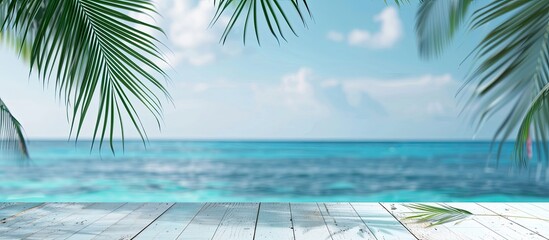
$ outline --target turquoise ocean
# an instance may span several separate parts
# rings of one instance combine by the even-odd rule
[[[140,142],[134,141],[126,142],[123,151],[121,143],[116,143],[116,152],[90,150],[90,142],[42,141],[29,141],[31,159],[26,161],[7,159],[0,160],[0,201],[18,201],[109,202],[116,201],[139,202],[251,201],[298,202],[325,201],[549,201],[549,172],[543,164],[534,163],[523,169],[515,168],[510,160],[513,143],[505,143],[499,162],[496,152],[490,150],[491,142],[440,142],[276,141],[151,141],[146,147]]]

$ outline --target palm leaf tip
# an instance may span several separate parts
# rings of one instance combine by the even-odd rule
[[[425,204],[408,204],[407,207],[416,211],[412,214],[404,218],[410,220],[414,220],[420,222],[429,222],[431,226],[439,225],[447,223],[452,222],[463,220],[473,215],[472,213],[466,210],[453,207],[444,204],[437,206]]]
[[[298,36],[289,13],[291,12],[296,13],[297,17],[304,27],[307,27],[306,15],[312,18],[312,15],[307,0],[291,0],[287,1],[269,0],[214,0],[215,9],[215,13],[210,25],[213,25],[219,21],[224,14],[228,13],[229,19],[221,37],[220,42],[224,44],[228,38],[229,34],[233,31],[238,22],[242,19],[243,23],[243,42],[246,43],[246,38],[250,27],[254,34],[255,38],[258,44],[260,44],[260,35],[259,26],[263,25],[267,27],[269,32],[278,43],[282,40],[286,41],[286,27],[292,34]]]
[[[410,3],[410,0],[393,0],[395,4],[397,4],[398,6],[402,6],[401,5]],[[385,4],[389,4],[387,0],[384,0]]]
[[[9,156],[14,155],[24,159],[28,159],[29,157],[27,146],[23,133],[21,125],[15,117],[11,113],[3,101],[0,98],[0,153],[5,154]]]

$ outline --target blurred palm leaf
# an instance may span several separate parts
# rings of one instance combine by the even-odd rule
[[[292,22],[292,16],[287,13],[293,12],[297,15],[302,24],[306,27],[306,15],[310,15],[310,11],[307,0],[288,0],[284,1],[274,0],[214,0],[216,11],[211,23],[214,24],[228,11],[232,11],[231,16],[221,37],[221,42],[225,43],[230,33],[234,28],[239,19],[244,18],[243,39],[245,44],[248,28],[253,27],[256,39],[259,45],[260,43],[259,24],[265,24],[268,28],[270,33],[279,43],[280,39],[286,40],[285,34],[283,28],[288,27],[292,34],[297,35]]]
[[[31,46],[28,42],[24,42],[17,34],[12,33],[8,31],[2,31],[4,32],[0,32],[0,40],[3,44],[16,51],[19,55],[21,57],[26,61],[30,61],[30,56]]]
[[[21,124],[17,120],[11,113],[3,101],[0,98],[0,149],[4,152],[11,153],[19,155],[24,158],[28,158],[29,154],[28,153],[27,147],[22,131]]]
[[[512,105],[511,109],[498,130],[495,139],[508,139],[515,129],[520,126],[519,133],[516,140],[515,157],[520,166],[527,166],[528,158],[525,152],[526,143],[532,127],[540,155],[537,158],[546,160],[541,153],[548,154],[546,137],[549,135],[547,123],[549,118],[547,100],[547,94],[549,71],[549,1],[515,0],[517,1],[494,1],[479,9],[473,16],[473,29],[484,27],[491,29],[474,51],[476,61],[475,67],[467,80],[468,84],[473,84],[476,90],[472,98],[480,111],[480,124],[499,110],[507,106]]]
[[[131,17],[130,13],[148,14],[156,12],[150,0],[73,0],[69,1],[55,0],[0,0],[1,32],[12,32],[17,33],[22,42],[31,44],[30,61],[31,69],[35,69],[42,80],[47,83],[53,80],[59,95],[64,98],[71,113],[71,134],[75,134],[77,141],[90,109],[96,105],[98,114],[95,120],[92,142],[99,141],[100,149],[105,139],[109,139],[111,149],[114,150],[113,143],[115,131],[119,131],[124,141],[124,122],[128,120],[144,141],[147,136],[135,105],[136,102],[153,114],[159,126],[162,106],[158,94],[168,96],[167,91],[157,77],[166,78],[165,72],[156,63],[163,60],[161,52],[157,46],[158,40],[147,32],[151,30],[162,32],[160,28]]]
[[[465,219],[473,215],[471,212],[462,209],[456,208],[446,205],[434,206],[426,204],[410,204],[406,206],[418,211],[412,215],[405,217],[405,219],[414,220],[421,222],[430,222],[432,226],[453,222]]]
[[[398,6],[399,4],[399,6],[403,4],[408,3],[411,1],[409,0],[393,0],[393,2],[395,2]],[[384,0],[386,4],[387,4],[387,0]]]
[[[442,1],[436,0],[422,0],[417,13],[416,22],[416,31],[420,56],[427,58],[435,57],[441,54],[443,50],[451,41],[467,15],[469,7],[473,0],[446,0]]]
[[[464,86],[471,86],[475,90],[466,106],[476,108],[478,123],[480,127],[495,113],[511,107],[494,136],[494,140],[501,140],[498,153],[501,153],[503,143],[520,126],[515,146],[515,159],[519,166],[526,166],[529,160],[526,151],[526,142],[530,135],[535,137],[538,151],[538,159],[547,159],[548,153],[547,145],[549,109],[547,93],[549,72],[548,36],[549,32],[549,1],[515,0],[517,1],[493,1],[480,8],[472,15],[471,30],[482,28],[487,29],[488,33],[473,51],[473,70],[469,75]],[[454,0],[444,1],[424,0],[421,4],[416,23],[420,54],[424,57],[438,56],[454,35],[466,15],[472,1],[468,0]]]
[[[21,57],[26,61],[30,61],[30,52],[32,47],[29,41],[23,41],[23,35],[17,29],[5,27],[8,23],[5,17],[8,13],[10,5],[6,4],[6,0],[0,0],[0,40],[3,44],[16,51],[19,55]]]

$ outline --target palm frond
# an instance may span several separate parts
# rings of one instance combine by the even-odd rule
[[[31,42],[30,63],[32,69],[36,69],[40,78],[47,83],[53,80],[59,95],[65,100],[71,114],[71,133],[78,139],[90,109],[96,106],[98,114],[96,118],[93,134],[93,142],[99,141],[99,149],[105,140],[109,139],[111,149],[114,150],[113,141],[118,130],[124,140],[124,122],[128,120],[145,142],[147,136],[135,104],[140,104],[152,114],[160,127],[162,104],[158,94],[169,97],[165,88],[158,78],[168,78],[156,62],[163,61],[161,51],[157,46],[158,40],[144,29],[150,29],[161,32],[160,28],[131,17],[131,13],[156,13],[153,4],[148,0],[73,0],[69,1],[49,0],[1,0],[0,4],[7,9],[2,17],[3,24],[1,29],[14,29],[21,34],[23,41]]]
[[[23,158],[28,158],[29,156],[27,147],[25,139],[23,134],[21,125],[15,117],[11,113],[5,104],[0,98],[0,153],[15,154]]]
[[[17,31],[17,29],[3,27],[7,25],[7,20],[5,17],[8,13],[9,9],[9,5],[5,3],[5,0],[0,0],[0,40],[3,44],[16,51],[16,53],[26,61],[30,60],[31,43],[27,41],[23,41],[23,37],[21,33]]]
[[[453,222],[459,221],[467,218],[473,215],[471,212],[462,209],[456,208],[443,204],[439,206],[435,206],[426,204],[408,204],[406,206],[417,211],[412,215],[405,217],[405,219],[414,220],[421,222],[430,222],[432,227],[433,226]]]
[[[410,0],[393,0],[393,2],[399,6],[403,4],[411,3],[410,2]],[[387,4],[387,0],[384,0],[386,4]]]
[[[529,161],[524,151],[529,132],[533,127],[537,145],[547,154],[546,138],[549,133],[547,123],[549,118],[547,101],[546,86],[549,82],[549,38],[549,1],[540,1],[519,0],[515,1],[495,1],[478,10],[473,17],[473,29],[484,27],[491,29],[475,50],[475,57],[477,61],[473,70],[466,81],[475,87],[476,91],[472,97],[479,112],[479,124],[484,123],[486,119],[505,107],[511,105],[512,107],[495,135],[494,139],[506,140],[520,124],[521,125],[517,139],[515,149],[515,158],[520,166],[526,166]],[[537,156],[541,159],[548,159]]]
[[[439,56],[443,51],[445,47],[449,44],[466,17],[470,6],[473,0],[446,0],[442,1],[436,0],[423,0],[420,4],[416,17],[416,32],[418,43],[419,52],[421,57],[427,58]]]
[[[30,61],[30,56],[31,44],[22,40],[18,34],[13,33],[9,31],[0,31],[0,42],[12,49],[18,53],[20,57],[26,61]]]
[[[294,12],[302,23],[304,27],[307,27],[306,15],[311,15],[310,9],[306,0],[290,0],[286,1],[272,0],[214,0],[216,11],[212,20],[212,25],[218,22],[219,20],[226,12],[231,11],[229,20],[221,37],[220,42],[225,43],[229,35],[233,30],[239,20],[243,18],[243,40],[245,45],[248,28],[252,27],[255,34],[256,41],[260,44],[260,35],[259,28],[260,24],[265,24],[268,28],[271,35],[279,42],[286,39],[284,28],[288,28],[292,34],[297,36],[297,33],[292,22],[292,16],[288,12]]]

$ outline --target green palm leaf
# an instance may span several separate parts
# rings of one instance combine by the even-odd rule
[[[398,6],[399,4],[399,6],[403,4],[408,3],[411,1],[409,0],[393,0],[393,2],[395,2]],[[386,4],[387,4],[387,0],[384,0]]]
[[[473,52],[473,69],[468,76],[465,86],[470,86],[475,90],[466,106],[476,109],[478,126],[482,126],[491,116],[500,111],[508,111],[506,117],[502,122],[494,136],[494,140],[501,140],[498,153],[502,151],[502,144],[520,125],[515,147],[515,158],[520,166],[526,166],[529,160],[526,148],[526,141],[533,136],[537,145],[539,159],[546,159],[549,153],[546,139],[549,135],[547,121],[549,115],[548,100],[549,55],[548,51],[549,19],[549,1],[542,1],[517,0],[515,1],[494,1],[487,4],[474,13],[471,25],[473,30],[483,28],[489,31]],[[468,0],[452,0],[446,1],[424,0],[418,12],[416,25],[420,54],[425,57],[437,56],[450,41],[466,15],[472,1]]]
[[[155,118],[160,127],[162,105],[158,94],[168,96],[167,91],[157,77],[166,78],[166,73],[156,64],[158,60],[163,61],[161,52],[157,46],[158,40],[142,29],[150,29],[161,32],[160,28],[130,17],[130,13],[155,13],[155,8],[149,0],[73,0],[69,1],[55,0],[0,0],[0,6],[7,10],[2,14],[2,32],[9,29],[19,33],[23,41],[31,43],[30,60],[31,69],[36,69],[41,79],[47,82],[53,81],[60,96],[64,97],[71,114],[71,133],[78,139],[91,108],[97,107],[97,114],[92,138],[93,142],[98,141],[100,149],[106,139],[110,139],[110,146],[114,151],[113,142],[115,131],[119,131],[123,141],[124,137],[124,122],[130,122],[143,140],[148,139],[138,113],[136,103],[148,110]]]
[[[29,154],[28,153],[27,147],[22,131],[21,124],[17,120],[11,113],[3,101],[0,98],[0,152],[16,154],[24,158],[28,158]]]
[[[5,45],[15,50],[24,60],[28,61],[30,58],[31,44],[27,41],[23,41],[23,37],[21,33],[16,30],[18,29],[9,28],[5,27],[8,23],[8,19],[4,18],[8,13],[9,9],[9,5],[5,3],[5,0],[0,0],[0,41]]]
[[[426,58],[435,57],[441,54],[443,50],[451,41],[467,15],[469,7],[473,0],[446,0],[442,1],[436,0],[422,0],[417,13],[416,22],[416,30],[419,52],[421,56]]]
[[[8,31],[2,31],[4,32],[0,32],[0,42],[16,51],[19,55],[21,57],[25,60],[28,61],[30,58],[30,54],[31,46],[28,42],[24,42],[20,37],[19,35]]]
[[[302,24],[306,27],[307,25],[305,16],[311,14],[307,0],[290,0],[286,1],[272,0],[214,0],[216,11],[211,23],[214,24],[228,11],[232,11],[231,16],[221,37],[221,42],[225,43],[229,35],[233,30],[239,19],[243,19],[244,23],[243,34],[243,40],[245,45],[247,32],[249,27],[253,27],[255,34],[256,41],[260,44],[259,24],[265,24],[268,28],[270,33],[279,43],[280,39],[286,40],[285,33],[283,28],[288,27],[292,34],[297,35],[288,12],[294,12],[299,18]]]
[[[512,107],[496,134],[495,139],[507,139],[517,127],[521,125],[516,144],[516,158],[521,166],[526,166],[529,160],[524,151],[531,127],[538,143],[538,149],[547,154],[546,137],[549,133],[547,129],[548,109],[546,94],[549,74],[549,53],[547,49],[549,45],[549,1],[540,1],[518,0],[516,1],[495,1],[478,10],[474,15],[473,24],[474,29],[482,27],[492,28],[475,50],[477,62],[473,71],[468,79],[468,83],[474,84],[476,91],[472,99],[480,111],[479,123],[483,123],[486,119],[505,107],[511,105]],[[538,159],[547,159],[540,155]]]
[[[465,219],[473,215],[471,212],[462,209],[456,208],[443,204],[439,206],[434,206],[426,204],[410,204],[405,206],[413,209],[417,211],[412,215],[405,217],[405,219],[414,220],[421,222],[430,222],[432,226],[453,222]]]

